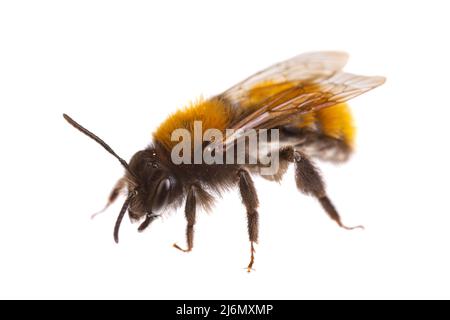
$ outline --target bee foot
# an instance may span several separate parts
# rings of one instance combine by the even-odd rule
[[[365,227],[361,225],[350,227],[343,225],[341,225],[339,226],[346,230],[353,230],[358,229],[365,230]]]
[[[247,270],[247,273],[251,273],[251,271],[256,271],[254,268],[250,267],[245,267],[247,268],[243,268]]]
[[[186,253],[191,251],[191,249],[183,249],[175,243],[174,242],[173,247],[183,252],[187,252]]]

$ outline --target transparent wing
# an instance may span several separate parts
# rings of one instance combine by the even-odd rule
[[[226,148],[235,140],[241,137],[246,129],[268,129],[288,124],[292,122],[292,118],[299,115],[315,111],[347,101],[377,87],[385,82],[385,78],[377,76],[363,76],[340,72],[328,78],[310,83],[304,83],[283,91],[268,98],[251,113],[233,125],[232,129],[237,130],[234,134],[228,137],[224,142]]]
[[[318,81],[322,79],[328,78],[333,75],[344,67],[348,59],[348,55],[343,52],[326,51],[322,52],[316,52],[304,53],[279,63],[273,65],[253,75],[227,90],[219,96],[225,98],[234,104],[238,105],[244,102],[247,98],[247,93],[253,88],[259,84],[267,82],[274,83],[299,82],[307,82]]]

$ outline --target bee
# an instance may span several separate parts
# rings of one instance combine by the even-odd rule
[[[119,180],[111,192],[105,210],[124,190],[127,196],[116,221],[113,234],[115,242],[119,242],[119,229],[123,218],[127,211],[132,222],[139,222],[138,231],[142,232],[166,210],[175,210],[184,204],[184,212],[187,223],[186,232],[187,247],[183,249],[174,243],[174,247],[185,252],[191,251],[194,246],[194,228],[199,207],[210,211],[214,200],[225,191],[237,188],[246,211],[250,251],[250,261],[247,267],[248,273],[253,269],[255,254],[254,244],[258,242],[259,199],[251,176],[258,175],[271,181],[280,182],[290,164],[294,164],[296,185],[300,192],[316,198],[329,217],[341,227],[347,229],[362,228],[362,226],[348,227],[341,220],[340,215],[328,196],[321,173],[314,163],[316,159],[338,163],[348,159],[354,148],[355,131],[351,114],[347,101],[379,86],[385,82],[385,77],[356,75],[342,71],[349,56],[342,52],[311,52],[302,54],[271,66],[251,76],[220,94],[207,99],[200,99],[170,115],[153,133],[153,140],[150,145],[134,154],[129,162],[121,158],[101,139],[64,114],[64,118],[73,126],[102,146],[119,161],[125,170],[124,176]],[[238,156],[250,157],[253,151],[248,148],[238,150],[235,145],[246,138],[246,130],[276,130],[276,148],[265,149],[267,154],[278,154],[278,166],[269,174],[262,174],[262,170],[267,168],[267,164],[259,160],[249,163],[234,161],[208,163],[192,161],[174,161],[174,151],[180,139],[173,139],[173,133],[180,129],[195,135],[197,121],[201,124],[200,133],[204,134],[212,128],[220,133],[231,130],[227,137],[204,140],[199,144],[189,142],[188,147],[178,154],[187,159],[196,151],[204,152],[213,150],[212,154],[225,153],[233,160]],[[260,139],[256,143],[268,145],[274,144]]]

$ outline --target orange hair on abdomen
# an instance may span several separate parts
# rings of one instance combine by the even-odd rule
[[[299,117],[299,121],[296,121],[295,126],[302,128],[314,128],[314,130],[319,130],[323,134],[330,137],[343,140],[350,148],[354,145],[355,129],[350,109],[346,103],[341,103],[334,106],[325,108],[305,114]],[[295,81],[275,82],[267,80],[253,86],[247,94],[247,100],[242,107],[246,108],[257,109],[260,105],[267,97],[274,96],[298,85]],[[310,84],[303,84],[303,89],[305,93],[321,91],[321,86],[317,84],[312,83]],[[283,99],[278,102],[282,103]],[[286,99],[290,97],[288,95]]]
[[[298,128],[310,128],[314,130],[318,130],[323,134],[330,137],[342,140],[350,147],[353,147],[356,132],[350,109],[347,103],[341,103],[334,106],[321,109],[320,110],[302,115],[296,125]]]

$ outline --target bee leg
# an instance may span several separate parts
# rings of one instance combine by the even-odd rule
[[[104,208],[100,211],[97,212],[91,215],[91,219],[93,219],[98,215],[104,212],[117,198],[121,191],[125,188],[126,184],[126,183],[125,179],[121,178],[123,179],[118,180],[116,184],[111,192],[109,196],[108,201]]]
[[[331,201],[328,197],[325,190],[325,185],[321,176],[320,172],[306,155],[298,151],[295,151],[291,148],[284,152],[288,159],[295,164],[295,178],[298,189],[305,194],[316,197],[330,218],[336,222],[341,227],[348,230],[352,230],[357,228],[364,229],[364,226],[359,226],[349,227],[343,224],[339,214]]]
[[[138,232],[143,232],[158,216],[152,213],[147,213],[144,221],[140,224],[138,228]]]
[[[184,252],[190,252],[193,247],[194,231],[194,227],[196,220],[196,203],[195,186],[191,186],[191,187],[187,196],[185,207],[185,215],[187,222],[186,234],[187,240],[187,249],[183,249],[175,243],[173,246],[178,249]]]
[[[254,243],[257,243],[258,237],[258,215],[257,208],[259,203],[255,187],[250,175],[246,170],[242,169],[238,171],[239,181],[239,188],[242,201],[247,211],[247,219],[249,238],[251,246],[250,248],[251,254],[250,262],[247,268],[247,271],[250,272],[254,263],[254,255],[255,251],[254,247]]]

